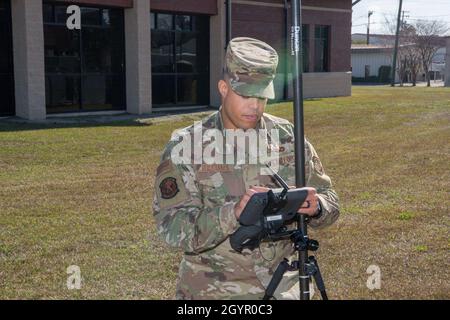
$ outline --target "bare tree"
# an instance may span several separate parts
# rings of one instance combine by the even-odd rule
[[[421,62],[423,70],[425,73],[427,81],[427,86],[430,86],[430,76],[429,72],[432,62],[433,57],[438,49],[445,45],[442,37],[448,30],[448,29],[445,23],[439,21],[417,20],[413,25],[415,29],[414,43],[415,43]]]
[[[406,70],[405,73],[410,75],[410,80],[413,86],[416,86],[417,80],[417,76],[421,68],[421,61],[419,52],[415,43],[416,31],[415,27],[407,23],[403,23],[401,27],[401,34],[404,44],[400,50],[405,60],[405,66]]]
[[[406,54],[407,68],[411,76],[412,85],[416,87],[417,79],[417,75],[419,74],[421,67],[421,60],[419,52],[416,45],[415,44],[411,44],[405,49],[406,51],[405,56]]]
[[[408,65],[407,57],[405,52],[404,47],[399,47],[398,51],[397,60],[397,71],[399,78],[400,86],[403,87],[405,79],[407,79]]]
[[[420,69],[420,60],[417,59],[417,52],[414,45],[415,35],[415,28],[411,25],[405,22],[402,22],[399,33],[399,45],[397,55],[397,63],[396,72],[399,78],[400,86],[403,86],[405,79],[408,80],[408,75],[411,75],[411,79],[414,85],[415,85],[418,73]],[[391,19],[385,16],[385,28],[387,33],[393,35],[396,31],[397,20]],[[386,38],[385,43],[386,46],[392,46],[393,39]]]

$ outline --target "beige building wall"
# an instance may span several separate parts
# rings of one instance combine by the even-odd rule
[[[147,114],[152,112],[151,60],[151,40],[150,17],[150,0],[134,0],[134,7],[125,9],[125,36],[126,75],[127,112],[133,114]]]
[[[30,0],[11,0],[13,39],[14,72],[15,86],[16,116],[30,120],[42,120],[46,118],[45,87],[44,37],[43,34],[43,28],[42,1]]]
[[[320,98],[344,96],[351,96],[352,91],[351,88],[351,79],[352,75],[351,72],[326,72],[322,73],[303,73],[303,94],[305,99],[312,98]],[[288,94],[291,99],[293,96],[293,88],[291,84],[288,89]],[[276,95],[281,96],[283,95],[280,87]],[[289,74],[289,82],[291,83],[292,79],[292,74]]]
[[[218,81],[222,78],[222,74],[224,62],[225,51],[226,45],[225,41],[226,25],[226,12],[225,1],[218,1],[218,14],[210,17],[210,105],[218,108],[221,104],[221,98],[217,88]]]
[[[351,96],[351,72],[329,72],[325,73],[306,73],[303,75],[304,83],[304,98],[320,98],[342,96]]]

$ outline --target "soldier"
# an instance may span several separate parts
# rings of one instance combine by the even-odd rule
[[[180,163],[174,154],[174,148],[183,140],[192,138],[208,129],[216,129],[223,133],[231,130],[274,129],[279,131],[279,144],[275,144],[268,136],[269,147],[279,152],[279,175],[290,185],[295,185],[294,128],[289,121],[264,113],[267,101],[275,98],[273,82],[278,64],[278,56],[275,50],[266,43],[250,38],[236,38],[231,40],[227,49],[223,80],[218,81],[218,89],[222,98],[222,105],[219,111],[203,119],[200,126],[191,126],[174,132],[164,151],[157,171],[155,184],[154,213],[159,232],[168,244],[183,250],[184,255],[178,272],[176,299],[261,299],[274,271],[282,259],[291,257],[294,252],[291,241],[263,242],[258,249],[251,251],[247,249],[240,254],[231,248],[228,237],[239,228],[239,217],[252,194],[280,187],[272,176],[261,174],[262,163],[207,164],[194,161],[199,155],[196,151],[187,157],[192,161]],[[338,198],[313,146],[305,140],[306,179],[308,190],[307,200],[298,212],[309,216],[308,222],[311,227],[316,228],[331,225],[339,216]],[[299,299],[298,272],[287,272],[274,295],[276,299]],[[203,149],[212,141],[201,141]],[[239,146],[230,151],[235,153]]]

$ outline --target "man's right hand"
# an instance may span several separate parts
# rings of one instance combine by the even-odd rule
[[[246,206],[250,199],[252,195],[256,193],[267,192],[270,190],[269,188],[257,186],[253,186],[249,189],[248,189],[239,202],[235,205],[234,209],[234,213],[237,220],[239,220],[239,218]]]

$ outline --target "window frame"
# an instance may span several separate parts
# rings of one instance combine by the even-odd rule
[[[59,76],[72,77],[77,84],[75,90],[78,90],[79,95],[77,104],[71,106],[79,106],[72,109],[51,111],[52,107],[47,100],[46,106],[47,114],[60,113],[87,112],[118,110],[126,110],[127,106],[126,85],[126,70],[125,25],[125,14],[123,9],[104,6],[82,5],[80,8],[83,15],[83,8],[93,8],[99,10],[98,19],[98,24],[84,24],[82,19],[81,30],[71,30],[71,32],[77,32],[78,38],[79,61],[78,63],[79,67],[77,72],[48,72],[46,64],[45,73],[46,83]],[[120,67],[121,71],[114,71],[114,66],[108,71],[87,71],[85,64],[85,55],[83,43],[83,28],[96,29],[102,29],[106,30],[117,29],[117,27],[110,24],[106,24],[103,19],[105,10],[113,10],[120,14],[120,35],[113,36],[121,36],[119,40],[121,52]],[[121,78],[122,83],[121,90],[124,94],[120,97],[121,103],[116,106],[113,100],[111,100],[111,107],[100,108],[96,110],[92,108],[84,108],[90,104],[84,102],[83,87],[87,77],[103,76],[105,87],[105,100],[114,93],[108,91],[113,91],[115,78]],[[44,1],[43,6],[43,12],[46,6],[52,6],[52,21],[44,21],[44,29],[47,27],[66,27],[65,23],[56,21],[56,7],[67,7],[69,4],[56,3]],[[111,47],[111,52],[118,49],[115,47]]]
[[[331,50],[330,52],[331,46],[331,25],[315,25],[314,28],[314,72],[319,73],[330,72]],[[323,59],[319,58],[317,52],[319,41],[324,41],[325,45],[323,49]],[[326,35],[324,38],[322,35],[323,29],[326,29]],[[321,30],[319,37],[317,34],[318,30]],[[318,65],[318,61],[321,61],[321,66]]]
[[[194,78],[199,83],[203,83],[205,88],[204,90],[209,93],[209,72],[210,68],[209,45],[209,37],[210,33],[209,24],[209,17],[206,15],[201,15],[185,13],[159,11],[155,10],[150,12],[151,18],[151,32],[153,37],[155,32],[165,32],[170,34],[171,44],[171,52],[170,59],[172,66],[172,72],[158,72],[153,70],[153,46],[152,49],[152,79],[159,77],[171,77],[174,88],[173,92],[174,102],[161,103],[154,103],[153,106],[156,109],[160,108],[175,107],[181,107],[197,105],[209,104],[209,94],[204,96],[199,95],[199,87],[195,92],[197,100],[193,102],[183,102],[180,98],[180,93],[181,85],[179,85],[181,79],[185,79]],[[208,54],[205,54],[205,60],[207,57],[207,63],[204,69],[199,68],[198,60],[199,62],[203,50],[197,50],[202,45],[196,44],[196,64],[194,72],[179,71],[179,57],[180,55],[178,51],[179,47],[178,42],[180,36],[186,34],[195,35],[196,42],[203,37],[206,37],[207,49]],[[158,28],[159,22],[158,15],[171,15],[171,30]],[[177,25],[176,18],[180,16],[190,16],[190,30],[182,29],[177,29]],[[152,80],[153,85],[158,82]],[[157,91],[152,88],[152,92]],[[201,26],[204,22],[204,28]],[[204,21],[199,20],[204,18]]]

